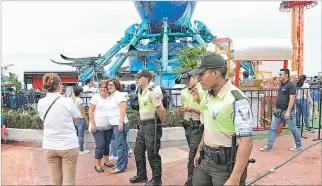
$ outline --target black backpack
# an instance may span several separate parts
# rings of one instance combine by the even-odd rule
[[[160,86],[163,97],[162,101],[163,105],[164,108],[168,108],[171,102],[171,96],[168,94],[166,92],[164,88]],[[154,88],[159,84],[154,84],[154,85],[150,87],[154,89]]]
[[[130,101],[130,106],[133,110],[137,110],[138,112],[139,108],[138,96],[138,92],[139,88],[130,96],[129,103]]]

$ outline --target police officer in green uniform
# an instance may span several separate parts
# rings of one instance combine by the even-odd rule
[[[193,174],[193,185],[245,185],[245,181],[247,176],[247,170],[248,160],[253,146],[252,135],[252,113],[249,101],[244,94],[229,81],[225,79],[227,69],[226,62],[220,54],[209,53],[199,56],[197,68],[189,74],[198,74],[202,86],[205,90],[209,89],[208,93],[204,96],[201,105],[201,111],[204,115],[204,132],[194,161],[196,168]],[[236,148],[231,148],[234,134],[237,136],[236,144]],[[237,149],[236,157],[231,157],[231,153],[232,149]]]
[[[198,149],[202,136],[203,130],[203,126],[200,121],[200,101],[205,92],[202,88],[195,75],[190,75],[187,73],[193,69],[184,69],[181,73],[181,84],[186,84],[185,88],[181,90],[180,97],[182,106],[178,108],[178,112],[182,114],[184,118],[184,122],[182,124],[185,130],[185,134],[186,138],[189,148],[189,154],[187,170],[188,170],[188,177],[186,181],[185,186],[192,186],[192,179],[194,167],[194,159]]]
[[[134,151],[135,158],[137,170],[137,175],[129,179],[131,183],[148,182],[145,185],[162,185],[161,178],[162,172],[161,157],[159,154],[160,144],[161,146],[160,139],[162,136],[162,128],[158,125],[156,135],[156,142],[155,139],[155,120],[156,118],[159,125],[165,117],[165,112],[162,103],[160,95],[156,93],[154,89],[149,86],[149,83],[151,79],[151,75],[149,71],[145,69],[140,69],[136,75],[135,75],[137,83],[140,89],[138,96],[140,119],[140,123],[137,135]],[[148,159],[152,170],[152,179],[147,182],[146,163],[145,150],[147,152]],[[156,152],[154,152],[154,143],[156,143]]]

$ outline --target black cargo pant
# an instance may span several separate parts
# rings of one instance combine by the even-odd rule
[[[145,151],[147,151],[147,154],[151,169],[152,169],[152,179],[156,181],[161,181],[162,171],[161,155],[160,157],[159,152],[159,151],[161,144],[160,140],[162,136],[162,128],[158,126],[157,129],[157,139],[156,144],[157,142],[156,149],[157,149],[156,153],[154,153],[155,133],[155,125],[155,124],[154,120],[142,122],[142,120],[139,126],[134,151],[135,158],[137,170],[137,176],[141,177],[142,178],[147,178],[146,164],[146,160]]]
[[[199,145],[202,137],[203,131],[203,127],[201,126],[197,127],[185,127],[185,134],[186,138],[189,148],[189,153],[187,169],[188,171],[188,176],[187,180],[185,184],[186,186],[191,185],[192,185],[193,171],[195,169],[194,164],[194,159],[196,154],[198,150]]]
[[[194,170],[193,177],[193,186],[199,186],[220,185],[224,185],[227,180],[229,179],[230,175],[230,166],[229,162],[227,165],[216,164],[212,157],[204,156],[197,168]],[[246,185],[247,171],[247,166],[243,174],[242,174],[239,185],[243,186]]]

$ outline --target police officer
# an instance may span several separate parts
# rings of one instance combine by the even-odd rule
[[[141,90],[139,91],[138,96],[140,119],[140,123],[137,135],[134,151],[135,158],[137,170],[137,175],[129,179],[131,183],[148,182],[145,185],[162,185],[161,178],[162,171],[161,162],[161,156],[159,155],[160,143],[160,139],[162,136],[162,127],[157,127],[156,137],[157,141],[155,141],[155,117],[159,118],[158,119],[157,124],[162,122],[159,120],[164,120],[165,114],[160,95],[156,94],[155,90],[148,85],[151,79],[151,74],[148,70],[144,69],[140,69],[136,75],[135,75],[137,83]],[[146,163],[145,151],[147,151],[148,158],[152,171],[152,179],[147,182]],[[154,143],[158,143],[156,145],[156,152],[154,152]]]
[[[208,93],[202,99],[201,110],[204,115],[204,131],[202,139],[199,146],[199,149],[194,160],[196,168],[193,175],[193,185],[245,185],[247,173],[247,166],[249,157],[253,146],[252,137],[252,114],[250,104],[245,95],[228,80],[225,79],[227,69],[226,62],[221,55],[210,53],[199,56],[197,68],[189,74],[198,74],[202,86],[205,90],[209,89]],[[231,157],[233,135],[237,136],[236,144],[237,156]]]
[[[188,177],[185,184],[187,186],[192,186],[192,179],[194,167],[194,159],[198,149],[202,136],[203,130],[203,126],[200,121],[200,101],[205,92],[202,88],[200,84],[197,80],[196,76],[187,74],[193,69],[184,69],[181,73],[181,84],[186,84],[186,88],[182,89],[180,95],[182,107],[180,107],[177,109],[179,113],[183,114],[184,120],[182,124],[185,130],[185,134],[186,138],[189,148],[189,154],[187,170],[188,170]]]

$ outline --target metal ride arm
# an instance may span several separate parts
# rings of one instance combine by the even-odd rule
[[[117,60],[110,66],[106,73],[104,73],[104,76],[113,77],[115,76],[115,74],[123,64],[127,57],[126,55],[120,55]],[[148,27],[148,23],[149,22],[145,21],[140,24],[138,33],[135,35],[133,35],[133,37],[129,43],[128,43],[126,47],[129,48],[131,44],[132,45],[135,46],[137,42],[141,39],[143,34],[144,34]]]
[[[211,33],[211,32],[204,23],[200,22],[202,21],[195,20],[194,22],[197,26],[197,28],[196,28],[198,33],[199,33],[203,40],[208,43],[213,42],[216,37],[217,36],[213,36]]]
[[[112,47],[108,52],[104,54],[103,59],[100,59],[95,62],[98,65],[102,67],[107,65],[111,62],[110,61],[125,45],[133,36],[135,34],[136,28],[139,25],[137,24],[132,24],[125,32],[125,36]],[[92,79],[92,78],[95,74],[95,69],[92,67],[88,67],[79,77],[80,81],[84,81],[87,79]]]
[[[163,41],[162,45],[163,43],[162,50],[162,67],[163,71],[167,71],[168,63],[168,23],[166,17],[163,21]],[[162,83],[161,84],[162,86]]]
[[[203,47],[207,47],[207,44],[198,33],[198,31],[194,28],[193,28],[192,24],[189,24],[189,28],[188,26],[189,29],[192,33],[192,37]]]
[[[203,47],[207,47],[207,44],[201,37],[198,33],[198,31],[194,28],[193,27],[193,26],[188,18],[183,17],[181,18],[175,22],[174,23],[175,25],[180,26],[184,28],[187,28],[188,30],[189,33],[190,31],[191,37],[192,37]]]
[[[240,65],[244,70],[249,72],[250,74],[248,75],[255,77],[254,64],[253,66],[252,62],[248,61],[242,61],[241,60]],[[250,69],[248,64],[250,64],[251,68]]]

